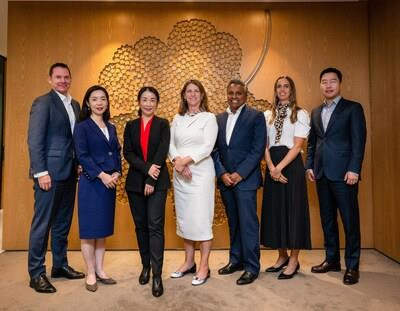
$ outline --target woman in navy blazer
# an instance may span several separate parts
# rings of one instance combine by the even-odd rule
[[[131,211],[135,224],[137,237],[143,268],[138,281],[142,285],[149,283],[150,270],[153,271],[152,294],[156,297],[163,295],[163,288],[161,276],[163,262],[165,206],[168,189],[170,185],[170,179],[165,161],[169,150],[170,130],[168,121],[155,115],[156,110],[159,100],[159,92],[153,87],[145,86],[139,91],[137,99],[140,106],[138,119],[127,122],[124,133],[124,145],[123,152],[125,158],[130,165],[125,187],[127,192]]]
[[[97,280],[106,285],[117,284],[114,280],[106,275],[103,269],[103,260],[105,252],[105,238],[113,234],[114,228],[114,222],[116,187],[121,170],[120,145],[117,137],[116,128],[108,121],[110,117],[108,92],[103,87],[96,85],[89,88],[85,94],[80,115],[80,121],[76,126],[73,135],[77,159],[83,170],[80,176],[78,184],[78,214],[82,253],[87,267],[86,290],[97,291]]]

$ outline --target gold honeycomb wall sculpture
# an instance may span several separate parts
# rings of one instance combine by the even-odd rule
[[[171,121],[177,112],[180,100],[180,92],[183,85],[188,79],[196,79],[201,81],[206,90],[209,101],[210,110],[216,114],[226,110],[226,85],[233,78],[240,78],[239,70],[241,65],[242,53],[238,40],[231,34],[223,32],[217,32],[216,28],[209,21],[194,19],[176,22],[165,43],[154,37],[144,37],[132,45],[122,45],[113,55],[112,62],[106,65],[101,72],[98,82],[108,90],[110,98],[111,111],[119,111],[111,120],[116,127],[121,145],[123,142],[123,133],[126,122],[137,117],[138,104],[136,98],[138,92],[141,87],[147,85],[154,86],[160,92],[160,102],[158,107],[157,114]],[[226,217],[219,191],[216,191],[214,225],[220,225],[226,222]],[[270,106],[267,100],[256,100],[253,95],[249,93],[247,103],[258,110],[264,111]],[[125,177],[119,181],[117,189],[117,201],[126,205],[128,201],[124,188]],[[122,159],[123,176],[126,177],[129,165],[126,161]],[[173,189],[167,193],[173,203]],[[171,165],[168,161],[168,167],[172,178],[172,170]]]

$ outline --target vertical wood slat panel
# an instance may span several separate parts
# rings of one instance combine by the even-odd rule
[[[369,2],[370,18],[370,55],[371,77],[371,114],[372,132],[371,136],[372,148],[373,193],[374,219],[373,223],[375,232],[374,241],[374,247],[400,262],[400,222],[399,195],[400,183],[398,177],[400,170],[399,160],[400,156],[400,134],[399,130],[400,108],[400,80],[399,76],[400,68],[400,45],[399,41],[400,33],[400,22],[398,18],[398,13],[400,9],[400,2],[395,0],[387,0],[381,1],[373,0]]]

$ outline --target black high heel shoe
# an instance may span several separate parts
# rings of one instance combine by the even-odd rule
[[[297,275],[297,273],[300,268],[300,264],[298,262],[296,268],[293,273],[289,274],[285,274],[284,271],[279,274],[278,279],[280,280],[289,279],[293,278],[296,273]]]
[[[284,263],[277,267],[272,266],[266,269],[265,272],[278,272],[284,268],[284,267],[288,265],[289,261],[289,256]]]

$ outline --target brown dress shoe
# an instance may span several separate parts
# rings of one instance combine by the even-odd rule
[[[346,271],[344,275],[343,282],[346,285],[352,285],[358,283],[359,279],[359,272],[358,270],[346,269]]]
[[[313,266],[311,270],[312,273],[326,273],[330,271],[336,271],[336,272],[341,270],[341,267],[340,262],[330,263],[325,260],[324,262],[319,265]]]

